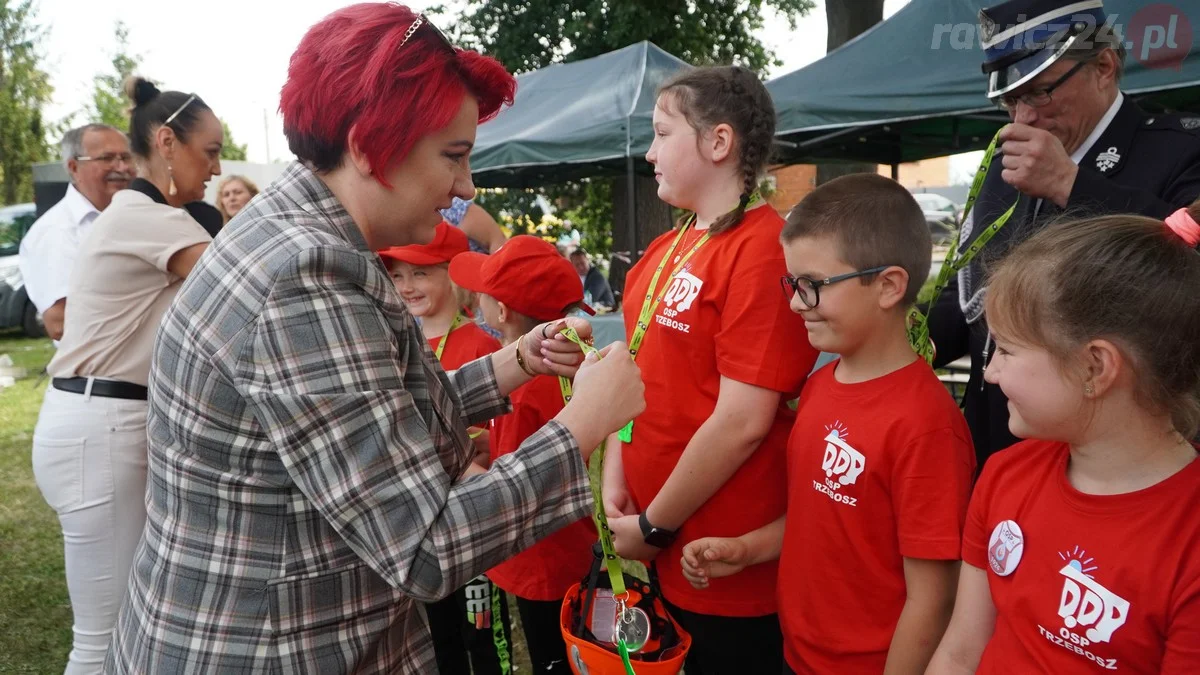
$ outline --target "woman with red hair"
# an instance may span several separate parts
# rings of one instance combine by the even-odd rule
[[[434,601],[562,526],[588,515],[591,504],[585,462],[590,450],[640,412],[644,404],[639,372],[621,344],[598,362],[558,335],[564,321],[542,324],[510,346],[448,374],[441,370],[374,250],[429,241],[453,197],[473,197],[468,158],[478,125],[513,97],[514,79],[491,59],[452,47],[424,17],[396,4],[359,4],[337,11],[310,29],[292,58],[280,105],[295,163],[238,215],[194,267],[159,328],[149,387],[147,520],[106,666],[106,673],[429,673],[437,670],[420,601]],[[575,396],[562,413],[482,475],[463,476],[475,451],[465,429],[508,411],[507,394],[535,376],[575,375]],[[568,320],[586,338],[591,332],[586,321]]]

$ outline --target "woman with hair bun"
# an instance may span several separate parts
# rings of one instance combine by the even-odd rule
[[[67,582],[74,618],[74,638],[66,669],[68,675],[100,673],[127,582],[134,552],[145,522],[147,386],[154,340],[163,313],[212,237],[183,207],[203,197],[205,182],[220,171],[219,156],[224,132],[216,117],[196,95],[162,91],[144,78],[130,78],[126,91],[132,101],[130,140],[140,177],[115,195],[81,244],[68,289],[70,304],[59,349],[47,369],[52,378],[35,431],[32,456],[35,478],[47,503],[57,512],[63,532]]]

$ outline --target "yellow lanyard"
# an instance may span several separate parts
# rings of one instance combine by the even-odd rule
[[[606,515],[603,509],[602,488],[601,484],[606,443],[602,441],[592,454],[593,465],[589,467],[589,483],[593,498],[593,519],[598,532],[603,553],[605,566],[614,598],[617,603],[619,615],[623,615],[627,606],[628,593],[621,564],[621,559],[616,553]],[[629,655],[630,651],[619,629],[616,636],[618,652],[627,675],[636,675]],[[582,340],[574,328],[566,327],[561,332],[567,339],[577,344],[585,354],[598,353],[596,349]],[[573,393],[571,381],[567,378],[559,376],[559,381],[564,403],[569,403]]]
[[[691,258],[710,239],[710,232],[706,231],[687,253],[683,255],[662,287],[657,286],[661,275],[682,239],[695,221],[695,215],[691,214],[662,258],[650,281],[640,314],[629,343],[629,351],[635,362],[654,313],[671,284]],[[617,433],[619,438],[623,443],[631,443],[634,423],[631,421]],[[761,195],[756,191],[751,195],[745,211],[751,209],[761,201]]]
[[[991,224],[984,229],[967,249],[959,253],[960,238],[964,224],[980,192],[999,142],[999,130],[986,149],[979,169],[970,188],[957,233],[955,234],[935,282],[928,308],[931,314],[940,296],[952,277],[967,266],[999,230],[1009,221],[1019,202],[1019,198]],[[932,365],[934,359],[934,346],[930,338],[929,317],[914,305],[909,312],[908,339],[915,352]]]
[[[649,326],[650,320],[671,284],[689,260],[710,239],[710,233],[706,231],[696,242],[688,252],[682,256],[661,288],[658,285],[659,279],[676,249],[695,221],[694,214],[681,228],[671,245],[665,253],[651,278],[639,317],[629,343],[630,354],[635,360]]]
[[[594,504],[593,517],[598,531],[608,573],[614,596],[623,596],[626,592],[620,560],[616,554],[606,516],[602,504],[601,486],[598,478],[590,481]],[[579,346],[585,354],[597,353],[596,349],[582,340],[574,328],[566,327],[560,333]],[[559,380],[564,404],[569,403],[573,393],[571,380],[560,376]],[[593,459],[599,469],[603,467],[605,445],[603,441],[593,454]],[[595,475],[600,475],[599,470]]]
[[[459,327],[465,322],[465,314],[460,310],[455,316],[450,326],[445,334],[441,338],[435,351],[435,356],[439,362],[441,362],[446,344],[451,333]]]

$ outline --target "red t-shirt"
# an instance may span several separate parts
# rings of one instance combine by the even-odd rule
[[[497,351],[502,347],[498,341],[472,322],[468,321],[457,328],[449,334],[440,362],[444,369],[448,371],[457,369],[469,362]],[[443,336],[439,336],[428,340],[431,348],[435,353]]]
[[[975,462],[969,429],[957,405],[925,361],[918,361],[867,383],[844,384],[835,380],[836,361],[814,374],[804,388],[787,452],[789,496],[778,586],[779,614],[788,665],[798,673],[877,674],[884,670],[890,644],[907,596],[902,559],[958,560]]]
[[[1061,674],[1105,672],[1179,675],[1200,673],[1200,461],[1195,461],[1164,481],[1134,493],[1102,496],[1083,494],[1071,486],[1067,478],[1069,446],[1058,442],[1024,441],[989,458],[972,499],[963,545],[963,561],[986,571],[997,616],[994,631],[977,670],[980,674],[1041,672]],[[1007,520],[1018,525],[1023,546],[1019,559],[1013,554],[1016,538],[992,541],[994,531]],[[998,575],[991,565],[1009,569],[1008,576]]]
[[[590,518],[583,518],[556,531],[515,556],[488,571],[487,575],[495,584],[507,592],[527,600],[554,601],[562,600],[568,589],[587,575],[593,562],[592,545],[598,541],[598,535]],[[539,430],[565,407],[557,378],[537,377],[511,393],[512,412],[494,420],[490,438],[491,461],[514,451],[530,436]]]
[[[795,397],[818,356],[809,344],[802,319],[789,309],[778,280],[787,272],[779,239],[784,220],[770,206],[751,209],[737,227],[711,238],[692,258],[670,285],[656,311],[637,357],[645,386],[646,411],[636,420],[633,441],[622,452],[626,481],[637,504],[643,509],[653,500],[676,465],[691,437],[715,410],[721,376],[784,393],[784,400]],[[663,593],[673,603],[687,611],[720,616],[759,616],[775,613],[776,563],[760,564],[731,577],[712,580],[709,589],[696,590],[683,578],[679,562],[684,544],[705,536],[736,536],[771,522],[784,513],[786,505],[786,476],[782,470],[787,436],[794,414],[781,402],[774,425],[765,440],[724,486],[683,524],[675,543],[656,558]],[[624,314],[628,340],[632,335],[650,280],[677,232],[671,231],[654,241],[627,277]],[[676,264],[671,260],[658,281],[661,288]],[[689,251],[691,246],[680,246],[676,253]]]

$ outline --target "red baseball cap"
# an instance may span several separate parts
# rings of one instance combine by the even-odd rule
[[[450,262],[455,256],[469,251],[468,237],[459,229],[443,221],[436,227],[434,239],[430,244],[393,247],[379,251],[378,255],[386,262],[399,261],[418,266],[426,266]]]
[[[570,262],[559,254],[555,246],[539,238],[527,235],[519,235],[510,239],[493,254],[465,253],[454,258],[449,269],[451,279],[458,285],[471,291],[487,294],[515,311],[539,321],[549,321],[562,318],[572,305],[577,305],[587,313],[594,314],[593,310],[583,303],[583,287],[578,274]]]

